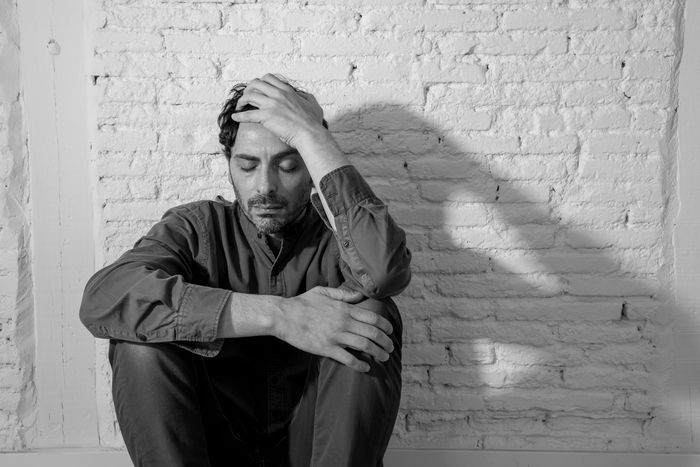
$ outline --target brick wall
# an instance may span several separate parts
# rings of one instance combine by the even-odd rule
[[[218,194],[231,198],[223,158],[217,151],[215,117],[230,85],[270,71],[283,74],[318,95],[340,143],[407,231],[414,255],[414,282],[399,299],[405,322],[404,395],[393,446],[568,450],[673,450],[689,446],[657,439],[653,428],[667,374],[663,363],[672,309],[667,300],[671,276],[669,240],[675,185],[674,143],[680,0],[541,1],[535,0],[335,0],[232,2],[205,1],[105,0],[92,2],[91,26],[97,138],[92,157],[99,205],[99,244],[107,263],[127,249],[169,206]],[[119,443],[108,409],[102,413],[101,426]],[[108,375],[103,360],[98,374]]]
[[[15,0],[0,0],[0,90],[0,450],[11,450],[26,447],[26,435],[32,424],[34,388],[32,379],[33,365],[32,287],[30,261],[30,227],[28,219],[29,190],[20,87],[19,30]]]

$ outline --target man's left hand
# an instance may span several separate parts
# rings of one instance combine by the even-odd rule
[[[261,78],[255,79],[249,82],[237,104],[237,110],[249,104],[258,108],[256,109],[233,113],[230,118],[238,122],[259,123],[276,135],[286,144],[297,149],[301,139],[309,135],[325,131],[322,125],[323,111],[314,96],[308,93],[297,91],[290,85],[271,74],[266,74]]]

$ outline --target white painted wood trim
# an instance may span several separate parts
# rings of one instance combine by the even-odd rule
[[[78,310],[85,283],[94,270],[92,189],[90,185],[87,98],[89,79],[85,71],[85,45],[83,11],[83,0],[22,0],[18,5],[21,40],[21,70],[29,155],[32,222],[32,270],[34,286],[36,345],[35,381],[37,389],[36,433],[29,433],[26,440],[29,447],[98,446],[94,374],[94,341],[78,320]]]
[[[385,458],[385,467],[568,467],[700,467],[700,455],[690,454],[612,453],[550,452],[515,451],[486,451],[389,449]],[[127,467],[132,465],[125,451],[73,451],[48,451],[0,454],[0,465],[19,467],[42,467],[46,466],[59,467]]]

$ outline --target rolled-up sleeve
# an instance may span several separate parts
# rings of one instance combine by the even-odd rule
[[[368,297],[379,299],[399,294],[408,286],[411,276],[410,266],[411,254],[406,245],[405,233],[389,215],[388,207],[375,195],[367,183],[354,166],[348,165],[339,168],[325,175],[321,181],[319,189],[326,201],[329,209],[334,217],[336,239],[340,253],[342,271],[347,285],[361,292]],[[320,203],[316,199],[317,210],[321,213]]]
[[[220,348],[221,342],[216,339],[220,316],[230,300],[232,291],[191,283],[197,267],[196,256],[207,256],[206,241],[200,241],[200,235],[191,216],[187,216],[184,207],[167,211],[162,219],[127,252],[114,263],[97,272],[87,283],[80,308],[80,319],[90,332],[97,337],[150,343],[167,342],[178,342],[192,351],[204,355],[214,355]]]

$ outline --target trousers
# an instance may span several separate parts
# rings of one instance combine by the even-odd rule
[[[371,369],[366,373],[359,373],[329,358],[308,354],[272,337],[258,337],[227,339],[216,357],[203,357],[170,343],[138,343],[110,340],[109,359],[113,372],[112,389],[117,419],[129,454],[135,466],[192,467],[245,466],[305,467],[332,466],[380,467],[397,415],[401,391],[401,318],[393,302],[388,301],[373,309],[392,322],[394,350],[387,362],[376,362],[355,351],[355,355],[370,363]]]

